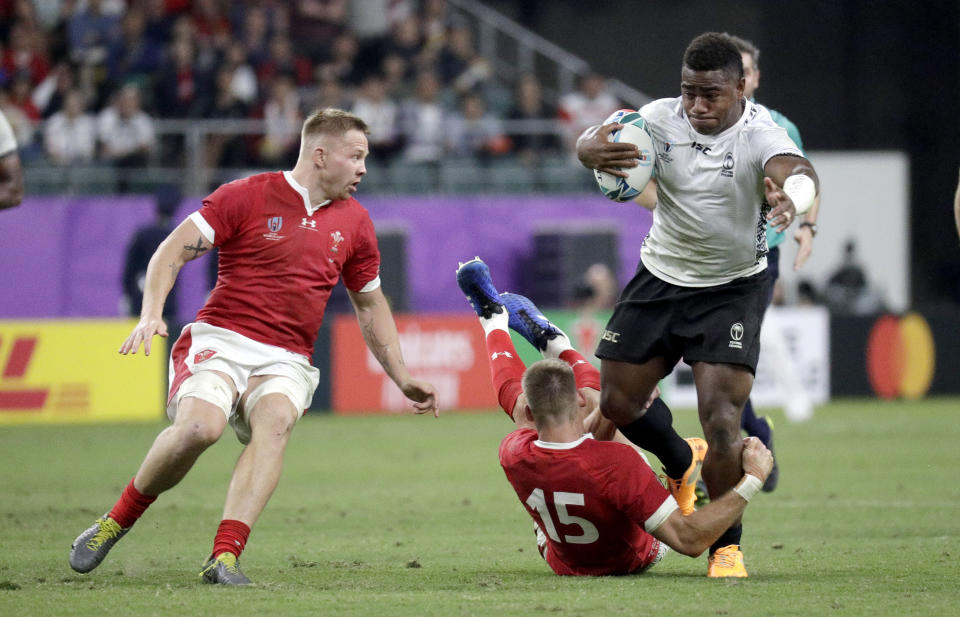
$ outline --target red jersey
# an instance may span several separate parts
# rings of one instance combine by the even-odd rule
[[[562,575],[593,575],[626,574],[642,569],[655,560],[657,542],[648,532],[657,528],[678,505],[636,451],[624,444],[595,440],[588,434],[576,442],[560,444],[540,442],[534,429],[519,429],[507,435],[500,445],[499,456],[506,475],[528,512],[547,537],[546,560],[555,573]]]
[[[223,185],[204,200],[201,208],[190,217],[209,241],[219,249],[218,282],[197,317],[199,321],[231,330],[252,339],[310,357],[331,290],[342,275],[346,287],[353,291],[370,291],[379,285],[380,258],[373,224],[367,211],[354,199],[328,202],[320,207],[310,206],[306,189],[295,182],[288,172],[275,172],[255,175]]]

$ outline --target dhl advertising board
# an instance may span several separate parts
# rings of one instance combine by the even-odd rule
[[[149,358],[141,352],[130,356],[119,355],[118,348],[137,322],[129,320],[98,320],[0,321],[0,424],[28,422],[70,422],[124,420],[155,420],[162,417],[165,385],[166,340],[155,337]]]
[[[498,404],[493,389],[487,361],[484,334],[473,314],[443,315],[399,315],[395,316],[405,364],[413,377],[433,384],[438,390],[440,409],[496,409]],[[412,410],[411,402],[406,399],[367,348],[355,317],[351,315],[337,315],[332,324],[332,404],[334,412],[352,414],[384,411],[397,412]]]

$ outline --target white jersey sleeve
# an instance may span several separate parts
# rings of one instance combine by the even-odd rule
[[[718,285],[762,271],[766,266],[765,214],[768,210],[763,189],[764,166],[774,155],[803,155],[783,129],[775,124],[766,108],[747,101],[738,123],[716,135],[701,135],[688,122],[680,98],[655,100],[640,110],[648,125],[656,151],[656,176],[658,183],[658,201],[651,230],[643,245],[641,258],[646,268],[657,277],[678,286],[703,287]]]
[[[16,151],[18,147],[12,127],[1,110],[0,113],[0,157],[3,157]]]

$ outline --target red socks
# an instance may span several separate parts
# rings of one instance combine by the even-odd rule
[[[499,403],[503,410],[512,418],[517,399],[522,392],[522,377],[526,367],[518,355],[508,332],[504,330],[496,329],[487,334],[486,341],[489,363],[494,387],[497,392]]]
[[[122,528],[127,528],[131,527],[147,508],[151,504],[156,500],[156,496],[147,496],[142,494],[135,488],[133,478],[121,494],[121,496],[109,513],[109,517],[113,519]]]
[[[570,349],[563,352],[559,355],[560,359],[566,362],[572,367],[575,377],[576,385],[578,389],[588,387],[600,391],[600,373],[584,356],[574,349]]]
[[[223,519],[219,526],[215,538],[212,555],[215,557],[225,552],[231,553],[238,557],[243,551],[251,530],[249,526],[242,522],[237,520]]]

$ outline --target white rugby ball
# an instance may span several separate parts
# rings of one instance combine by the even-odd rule
[[[646,186],[654,172],[655,154],[654,145],[643,118],[638,112],[631,110],[618,110],[607,119],[604,124],[617,123],[624,124],[623,128],[613,132],[609,136],[611,141],[635,144],[641,155],[635,168],[620,168],[628,174],[628,178],[622,178],[594,169],[595,178],[602,193],[610,199],[620,202],[627,201],[639,195]]]

